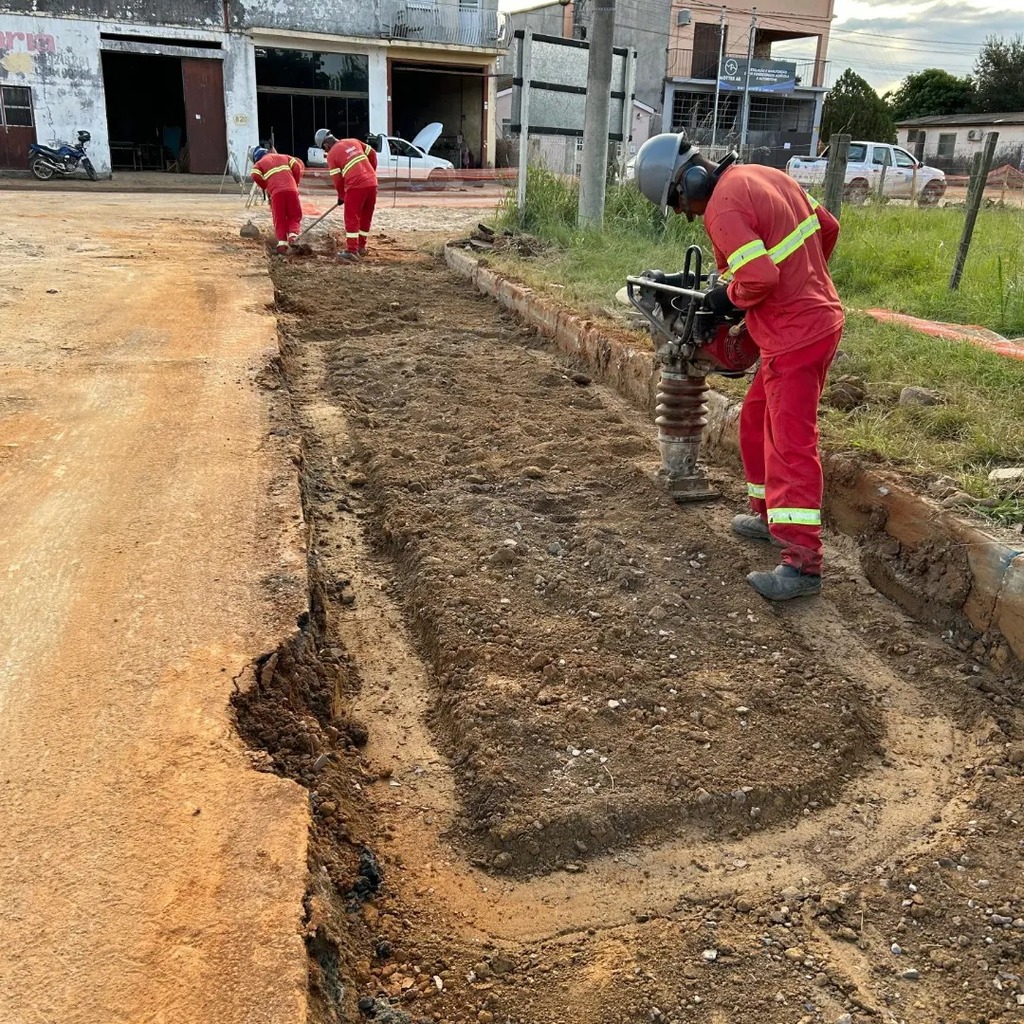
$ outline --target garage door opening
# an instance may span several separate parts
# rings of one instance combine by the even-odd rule
[[[163,171],[217,174],[224,172],[227,156],[221,61],[215,59],[183,58],[109,51],[102,54],[103,74],[112,167],[116,170]]]
[[[430,155],[449,160],[456,168],[483,167],[485,152],[485,105],[487,93],[486,68],[394,62],[390,68],[392,106],[391,113],[392,133],[411,141],[428,123],[439,122],[443,125],[442,134],[430,151]]]

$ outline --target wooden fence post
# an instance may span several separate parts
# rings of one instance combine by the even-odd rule
[[[998,131],[985,134],[983,150],[975,154],[968,191],[966,216],[963,230],[949,282],[949,290],[957,290],[962,276],[985,186],[999,135]]]
[[[835,134],[830,137],[828,162],[826,170],[824,186],[824,206],[838,219],[841,214],[842,199],[845,187],[845,177],[851,136],[847,134]]]

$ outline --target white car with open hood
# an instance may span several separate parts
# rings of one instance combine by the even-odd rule
[[[378,178],[382,180],[429,182],[442,187],[455,178],[454,166],[450,161],[429,155],[430,150],[440,136],[443,129],[442,122],[432,122],[420,131],[410,143],[400,137],[383,134],[367,136],[366,142],[377,151],[378,167]],[[307,167],[326,167],[326,157],[318,147],[311,147],[308,152]]]

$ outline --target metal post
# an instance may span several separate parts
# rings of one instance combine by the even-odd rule
[[[718,62],[717,66],[712,136],[711,145],[713,150],[717,143],[717,136],[722,65],[724,54],[725,28],[726,22],[726,8],[723,4],[720,17],[720,33]]]
[[[958,289],[971,242],[974,228],[999,135],[999,132],[988,132],[985,136],[983,150],[975,154],[968,191],[966,217],[962,237],[959,245],[949,283],[949,290]]]
[[[610,94],[613,59],[613,41],[615,17],[615,0],[595,0],[593,21],[589,50],[587,88],[584,116],[583,147],[578,212],[579,226],[601,227],[603,223],[607,166]]]
[[[743,106],[741,124],[741,137],[740,141],[741,151],[746,147],[750,104],[749,87],[751,67],[753,55],[756,27],[756,8],[752,8],[752,13],[748,44],[748,50],[743,95]]]
[[[635,88],[636,51],[627,50],[624,73],[625,84],[623,105],[622,126],[622,142],[619,149],[618,176],[620,181],[625,181],[625,170],[629,157],[629,144],[631,137],[633,113],[633,103]]]
[[[887,164],[883,164],[881,169],[878,190],[878,198],[879,202],[884,201],[884,188],[887,175]]]
[[[525,215],[528,155],[529,109],[532,49],[533,33],[531,28],[526,28],[521,49],[521,71],[520,116],[521,128],[519,150],[519,161],[517,181],[517,208],[521,225]]]

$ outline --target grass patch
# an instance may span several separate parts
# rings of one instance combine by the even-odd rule
[[[997,500],[986,477],[993,466],[1024,463],[1024,439],[1020,396],[1024,391],[1024,364],[967,344],[928,337],[902,326],[878,323],[864,314],[850,313],[842,347],[845,358],[832,372],[861,376],[868,385],[868,403],[851,413],[823,407],[821,427],[824,441],[831,450],[848,450],[921,476],[949,475],[967,492],[991,504],[984,512],[1000,522],[1024,523],[1024,494]],[[854,307],[883,306],[922,317],[979,324],[1009,335],[1024,334],[1024,213],[999,208],[981,211],[961,291],[949,294],[946,285],[963,220],[963,211],[889,206],[843,209],[843,232],[833,262],[835,281],[845,304]],[[577,189],[554,176],[531,170],[522,228],[553,245],[544,256],[525,260],[508,253],[491,256],[491,263],[575,308],[594,314],[622,314],[613,297],[627,276],[648,268],[679,269],[686,245],[700,243],[710,259],[710,248],[702,224],[672,216],[666,222],[632,185],[610,186],[604,231],[575,229]],[[941,393],[943,404],[925,407],[897,405],[900,390],[910,384]],[[520,226],[513,199],[500,210],[501,226]],[[717,379],[715,387],[738,398],[745,384]]]
[[[951,293],[947,287],[964,221],[963,209],[923,209],[891,206],[843,208],[841,237],[832,260],[833,279],[845,303],[862,308],[883,307],[929,319],[983,326],[1010,337],[1024,335],[1024,211],[1005,207],[980,210],[960,289]]]

